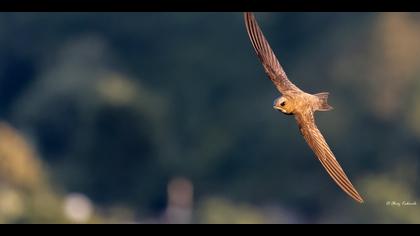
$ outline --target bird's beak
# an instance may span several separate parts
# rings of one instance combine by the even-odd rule
[[[277,110],[281,110],[281,108],[277,106],[273,106],[273,108]]]

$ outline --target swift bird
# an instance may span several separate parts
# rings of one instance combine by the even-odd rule
[[[300,89],[290,81],[276,57],[269,44],[265,38],[253,14],[246,11],[244,18],[247,31],[252,44],[268,76],[283,96],[274,100],[273,108],[287,115],[294,115],[300,131],[302,135],[321,163],[328,173],[343,191],[359,203],[363,203],[363,199],[354,187],[337,161],[335,157],[315,123],[314,114],[315,111],[328,111],[333,109],[327,102],[329,92],[324,92],[316,94],[310,94],[305,92]]]

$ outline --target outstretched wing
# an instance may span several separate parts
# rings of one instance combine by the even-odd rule
[[[348,178],[333,154],[320,131],[318,129],[315,123],[314,119],[313,112],[309,112],[306,114],[295,114],[296,119],[300,129],[301,133],[310,147],[314,152],[323,166],[327,171],[328,173],[339,186],[343,190],[350,196],[354,199],[360,203],[363,203],[363,200]]]
[[[286,92],[288,90],[296,90],[301,91],[293,83],[288,80],[287,76],[276,57],[269,44],[265,38],[253,14],[249,12],[245,12],[244,17],[247,31],[253,46],[255,50],[257,55],[262,63],[265,70],[269,77],[273,82],[279,91],[282,93]]]

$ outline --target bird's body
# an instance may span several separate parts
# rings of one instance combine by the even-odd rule
[[[244,16],[247,31],[257,55],[262,63],[265,70],[269,77],[283,96],[274,100],[273,108],[287,115],[294,115],[298,125],[300,132],[323,166],[334,180],[340,187],[344,191],[355,200],[361,203],[363,200],[350,181],[342,169],[315,123],[314,112],[319,111],[328,111],[333,108],[327,102],[329,92],[325,92],[316,94],[310,94],[303,91],[291,82],[284,71],[259,27],[253,14],[246,12]]]

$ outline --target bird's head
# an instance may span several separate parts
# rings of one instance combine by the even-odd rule
[[[292,115],[293,113],[293,101],[284,96],[283,96],[274,100],[273,104],[273,108],[282,112],[283,113],[287,115]]]

